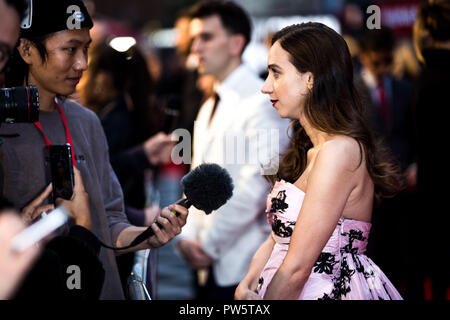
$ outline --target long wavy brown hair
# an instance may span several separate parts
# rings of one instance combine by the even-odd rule
[[[311,72],[314,77],[314,84],[308,95],[304,110],[305,117],[314,128],[330,134],[343,135],[354,138],[359,144],[361,157],[360,164],[365,160],[366,167],[375,187],[375,199],[377,204],[381,198],[393,196],[402,189],[404,185],[403,180],[399,167],[388,155],[381,143],[376,141],[369,127],[366,117],[366,112],[354,85],[353,78],[353,66],[347,45],[343,38],[333,30],[323,24],[310,22],[286,27],[275,34],[272,39],[272,45],[278,41],[281,46],[290,56],[291,63],[302,73]],[[277,175],[268,177],[273,183],[278,179],[283,179],[294,184],[307,167],[307,152],[312,146],[311,141],[298,120],[294,120],[291,124],[292,130],[291,145],[283,155]]]

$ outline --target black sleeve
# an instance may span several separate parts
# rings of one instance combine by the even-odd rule
[[[129,221],[134,225],[137,226],[145,226],[145,211],[142,209],[137,209],[132,207],[126,206],[125,208],[125,212]]]
[[[61,262],[57,254],[52,250],[44,249],[42,253],[24,279],[12,300],[41,301],[67,300],[64,279],[64,274],[62,273]]]
[[[57,254],[60,260],[60,267],[64,282],[64,294],[68,299],[89,300],[97,300],[100,295],[104,280],[105,272],[102,264],[98,257],[100,249],[100,244],[94,234],[88,230],[80,226],[72,226],[69,231],[68,235],[56,237],[46,245],[46,249],[51,250]],[[79,274],[80,286],[74,288],[75,280]]]
[[[53,238],[45,247],[42,254],[25,279],[21,287],[16,294],[15,299],[22,300],[36,299],[41,300],[98,300],[103,286],[105,274],[102,264],[98,257],[100,249],[100,245],[95,235],[88,230],[80,226],[72,226],[67,234]]]
[[[79,225],[75,225],[70,228],[68,235],[69,237],[77,239],[83,242],[86,246],[86,250],[90,250],[93,255],[97,256],[99,255],[101,245],[96,236],[91,232],[85,228]]]

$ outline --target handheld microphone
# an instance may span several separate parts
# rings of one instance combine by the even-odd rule
[[[186,197],[178,203],[180,205],[188,209],[192,205],[198,209],[204,211],[207,215],[216,210],[226,203],[232,196],[234,186],[232,179],[227,170],[216,164],[212,164],[206,163],[199,166],[184,176],[181,181],[182,188]],[[148,238],[154,235],[154,230],[148,227],[145,231],[135,238],[128,246],[122,247],[116,247],[107,245],[99,240],[102,246],[115,250],[124,250],[136,246]],[[162,227],[158,222],[157,224],[161,229]],[[172,211],[177,215],[177,212]]]
[[[202,164],[186,175],[182,178],[181,183],[186,197],[183,201],[187,202],[189,208],[190,204],[191,204],[198,209],[204,211],[207,215],[216,210],[226,203],[231,197],[234,188],[232,179],[227,170],[215,164]]]

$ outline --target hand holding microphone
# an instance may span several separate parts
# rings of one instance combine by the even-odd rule
[[[154,235],[147,238],[148,245],[152,248],[158,248],[164,245],[172,239],[181,232],[181,229],[186,223],[188,212],[187,208],[177,204],[173,204],[161,210],[160,214],[155,220],[149,229],[153,231]]]
[[[215,164],[202,164],[186,175],[182,178],[181,182],[186,198],[178,202],[178,205],[187,209],[192,205],[198,209],[203,211],[208,214],[224,205],[231,197],[234,186],[230,175],[225,169]],[[152,225],[132,242],[130,246],[136,245],[144,240],[153,236],[158,229],[156,226]],[[162,225],[156,222],[157,227],[162,228]],[[178,212],[172,211],[177,217]],[[186,222],[184,217],[183,226]]]
[[[227,170],[215,164],[202,164],[183,177],[181,181],[186,198],[179,203],[187,208],[189,208],[191,204],[198,209],[204,211],[207,215],[216,210],[226,203],[231,198],[234,186],[232,179]]]
[[[186,175],[182,178],[181,182],[186,198],[178,202],[175,206],[179,211],[183,212],[181,206],[187,209],[192,205],[208,214],[225,204],[231,197],[234,186],[230,175],[225,169],[215,164],[202,164]],[[161,216],[155,220],[158,220],[133,240],[129,245],[121,247],[110,246],[101,242],[102,246],[115,250],[123,250],[128,249],[137,245],[148,239],[149,244],[154,245],[150,241],[157,241],[149,238],[157,234],[160,239],[156,244],[163,244],[165,238],[179,233],[179,230],[171,230],[170,225],[179,225],[183,226],[186,222],[187,211],[185,216],[179,217],[176,211],[170,212],[164,209]],[[177,223],[174,219],[179,219],[183,219]],[[162,229],[169,234],[164,235]]]

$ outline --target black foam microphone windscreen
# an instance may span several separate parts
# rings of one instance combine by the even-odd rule
[[[232,196],[234,187],[232,179],[227,170],[216,164],[210,163],[206,163],[200,165],[183,177],[181,183],[186,198],[177,203],[188,209],[192,205],[198,209],[203,211],[208,214],[224,205]],[[101,242],[102,246],[115,250],[122,250],[130,248],[142,242],[148,238],[154,235],[154,230],[149,227],[145,231],[135,238],[128,246],[120,247],[109,246]],[[160,228],[163,227],[157,223]]]
[[[198,209],[203,211],[208,214],[224,205],[231,197],[234,188],[232,179],[228,172],[223,168],[216,164],[202,164],[183,177],[181,183],[187,200]]]

